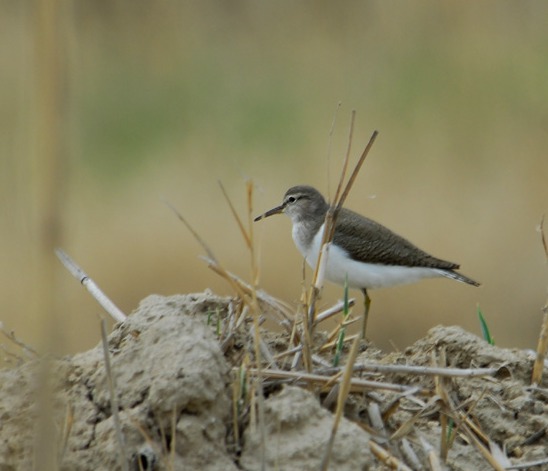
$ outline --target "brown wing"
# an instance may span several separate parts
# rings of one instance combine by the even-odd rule
[[[460,265],[436,258],[423,251],[410,242],[396,234],[387,228],[372,220],[351,211],[343,208],[339,214],[334,238],[334,242],[339,246],[344,239],[350,257],[354,260],[387,265],[414,266],[436,268],[449,270],[458,269]]]

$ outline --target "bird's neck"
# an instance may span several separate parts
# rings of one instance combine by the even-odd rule
[[[308,249],[311,245],[316,234],[320,229],[324,223],[325,218],[325,214],[320,217],[314,218],[296,218],[292,220],[293,227],[292,230],[292,236],[295,243],[301,252]]]

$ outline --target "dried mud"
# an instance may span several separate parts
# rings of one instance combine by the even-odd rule
[[[62,470],[120,470],[122,456],[132,470],[319,470],[334,422],[332,393],[298,380],[293,381],[264,378],[263,403],[254,392],[255,383],[243,374],[253,355],[250,321],[243,322],[229,338],[222,338],[229,321],[241,307],[240,301],[207,293],[146,298],[124,323],[116,325],[108,341],[124,445],[117,438],[102,344],[84,353],[62,359],[29,361],[17,367],[0,371],[0,471],[40,469],[40,447],[53,447],[55,466]],[[491,376],[441,378],[437,376],[401,372],[355,373],[356,377],[415,387],[416,391],[398,392],[373,389],[350,393],[332,450],[329,469],[346,470],[373,470],[394,469],[398,462],[412,469],[430,469],[430,462],[439,461],[439,469],[460,470],[493,469],[482,449],[490,447],[501,463],[521,464],[548,458],[548,393],[546,381],[538,387],[530,387],[533,359],[528,352],[497,348],[458,327],[435,327],[423,338],[402,352],[384,354],[370,345],[361,352],[356,363],[429,366],[442,364],[455,368],[497,368]],[[444,421],[449,402],[477,427],[472,437],[464,432],[466,425]],[[278,353],[288,348],[288,336],[264,331],[262,336],[271,352]],[[445,461],[440,455],[444,434],[452,434]],[[381,447],[386,457],[373,453],[371,442]],[[243,386],[234,402],[233,390]],[[529,469],[548,469],[547,463]],[[287,369],[283,362],[276,367]]]

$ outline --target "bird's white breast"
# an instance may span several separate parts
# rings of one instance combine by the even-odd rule
[[[372,289],[416,282],[424,278],[443,276],[438,271],[425,267],[411,267],[391,265],[383,265],[359,262],[350,258],[345,250],[338,246],[332,244],[329,249],[326,270],[326,278],[332,282],[343,285],[348,278],[348,287]],[[310,244],[306,245],[305,228],[302,224],[295,223],[292,229],[292,236],[297,248],[313,269],[316,265],[324,230],[324,224],[318,231]]]

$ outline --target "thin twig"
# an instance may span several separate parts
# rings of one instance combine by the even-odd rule
[[[536,358],[533,366],[533,370],[531,380],[531,384],[541,384],[543,374],[545,357],[548,350],[548,299],[542,309],[543,313],[543,320],[540,331],[536,352]],[[541,236],[541,240],[544,250],[546,262],[548,263],[548,246],[544,229],[544,214],[540,221],[539,229]]]
[[[331,341],[322,345],[319,349],[320,353],[321,352],[331,349],[337,345],[338,339],[335,339]],[[353,340],[359,336],[356,334],[351,336],[346,336],[343,341],[343,345]],[[339,325],[339,328],[344,326],[343,325]],[[350,325],[350,322],[349,324],[346,325]]]
[[[333,206],[337,204],[341,193],[342,185],[346,176],[346,173],[350,156],[355,122],[356,112],[355,110],[352,110],[351,115],[351,119],[349,128],[349,132],[347,148],[340,177],[333,202]]]
[[[473,377],[492,376],[497,374],[503,366],[495,368],[471,368],[467,369],[453,368],[430,367],[424,366],[402,365],[389,365],[383,364],[369,363],[367,364],[357,364],[354,368],[355,372],[365,371],[375,373],[399,373],[417,375],[433,376],[452,377],[465,377],[469,378]],[[333,374],[341,370],[338,368],[330,368],[330,369],[319,371],[316,373],[325,374]]]
[[[464,433],[474,444],[483,456],[496,471],[505,471],[506,468],[499,462],[483,444],[476,435],[469,427],[468,424],[462,423],[462,429]]]
[[[74,408],[71,402],[67,402],[66,413],[65,419],[62,430],[61,441],[61,445],[58,460],[61,464],[68,448],[68,442],[74,423]]]
[[[57,248],[55,252],[60,261],[65,267],[87,290],[105,311],[117,322],[124,322],[127,317],[104,293],[92,279],[61,249]]]
[[[246,296],[239,286],[228,274],[218,261],[213,252],[206,243],[177,209],[168,201],[164,199],[164,202],[174,213],[178,218],[186,227],[196,240],[202,247],[207,254],[207,258],[211,261],[211,265],[215,266],[218,273],[228,281],[236,292],[245,302]]]
[[[384,464],[388,466],[392,469],[403,471],[413,471],[406,464],[376,443],[370,439],[369,446],[373,454]]]
[[[340,198],[337,203],[335,210],[334,219],[335,219],[343,205],[363,164],[371,149],[378,135],[378,131],[375,130],[372,135],[370,139],[358,161]],[[333,225],[332,229],[333,233],[335,228]]]
[[[263,369],[262,372],[264,379],[286,379],[309,384],[318,384],[321,386],[327,386],[335,382],[340,382],[340,378],[335,380],[334,377],[295,371],[276,370],[270,369]],[[411,391],[418,394],[425,394],[426,390],[421,389],[417,387],[378,381],[372,381],[359,378],[352,378],[350,383],[352,391],[363,391],[371,389],[375,389],[399,392],[407,392]],[[247,370],[250,375],[256,375],[258,371],[252,367]]]
[[[334,131],[338,113],[341,107],[341,102],[338,102],[333,118],[331,126],[328,137],[327,160],[327,166],[326,164],[327,172],[327,189],[328,199],[330,199],[330,188],[329,184],[330,180],[330,160],[332,147],[332,143]]]
[[[349,141],[342,169],[334,199],[332,203],[330,202],[329,208],[326,214],[325,219],[320,252],[318,258],[314,271],[310,293],[308,299],[308,326],[311,332],[313,332],[316,313],[316,302],[319,296],[321,288],[323,284],[327,261],[330,243],[333,238],[336,219],[338,212],[334,212],[333,208],[337,205],[340,192],[347,169],[351,146],[351,142],[355,120],[355,111],[353,111],[350,126],[349,137]]]
[[[345,158],[345,162],[335,197],[326,214],[320,254],[314,271],[314,275],[308,305],[308,321],[311,329],[315,321],[316,305],[316,301],[319,295],[323,279],[320,275],[324,273],[330,244],[333,239],[335,231],[337,217],[364,161],[368,154],[378,134],[378,131],[374,131],[368,143],[358,161],[340,198],[339,194],[344,178],[346,171],[347,158]],[[350,139],[352,137],[352,129],[355,121],[352,118],[351,125]]]
[[[509,466],[506,466],[506,470],[517,469],[527,469],[548,464],[548,458],[544,458],[542,459],[518,464],[514,464]]]
[[[260,447],[261,467],[262,471],[266,469],[266,426],[264,396],[262,371],[262,363],[261,359],[264,353],[266,353],[269,364],[274,362],[272,355],[261,337],[259,320],[260,316],[257,294],[258,273],[258,269],[255,257],[253,234],[253,183],[249,179],[246,184],[248,219],[248,231],[245,230],[235,211],[232,212],[239,222],[244,236],[248,244],[248,248],[250,255],[252,284],[251,285],[251,301],[250,306],[253,322],[253,331],[252,336],[254,340],[254,347],[256,366],[258,373],[256,377],[258,415],[260,431]]]
[[[103,349],[105,361],[105,368],[111,403],[112,414],[116,435],[120,449],[120,455],[119,455],[121,467],[123,471],[129,471],[129,469],[125,447],[125,442],[123,437],[119,415],[118,399],[116,393],[115,382],[112,371],[110,360],[110,355],[108,346],[108,342],[106,330],[106,323],[104,319],[101,319],[101,333]]]
[[[252,248],[252,242],[250,238],[250,234],[246,230],[241,220],[224,187],[221,181],[219,179],[218,183],[220,187],[224,197],[228,204],[230,209],[233,216],[236,221],[241,233],[244,238],[247,247],[250,249]]]
[[[218,263],[218,262],[213,252],[205,242],[193,228],[187,220],[183,216],[169,201],[164,199],[163,201],[166,205],[178,218],[184,224],[195,239],[202,247],[206,253],[208,257]]]
[[[340,381],[338,397],[334,420],[331,432],[325,451],[320,468],[322,471],[326,471],[328,468],[335,439],[339,424],[342,418],[345,404],[350,390],[353,366],[357,356],[359,344],[359,338],[356,338],[353,343],[347,362],[342,380]]]
[[[331,307],[320,313],[316,316],[315,323],[316,325],[327,319],[328,319],[334,315],[339,314],[343,310],[344,306],[344,301],[341,300]],[[348,300],[348,307],[353,307],[355,303],[355,299],[352,298]]]
[[[207,257],[203,256],[201,258],[205,261],[210,269],[227,280],[235,290],[238,295],[244,299],[245,296],[251,296],[252,294],[253,287],[234,274],[224,269],[217,261]],[[280,316],[279,324],[287,330],[291,330],[287,322],[292,322],[291,315],[291,310],[288,305],[265,292],[261,290],[256,290],[256,294],[259,301],[263,302],[273,309],[274,312]]]
[[[413,430],[416,423],[423,415],[425,411],[436,410],[440,409],[438,403],[440,399],[439,397],[434,395],[429,400],[423,407],[406,421],[399,426],[392,434],[390,438],[392,440],[399,439],[408,434]]]
[[[33,357],[37,357],[38,353],[34,349],[18,339],[15,335],[14,331],[9,331],[5,329],[3,322],[0,321],[0,331],[5,337],[18,346],[26,353]]]
[[[547,240],[544,229],[544,222],[545,216],[543,215],[540,222],[539,226],[539,230],[541,235],[541,240],[544,250],[545,257],[546,259],[546,263],[548,263],[548,245]]]

